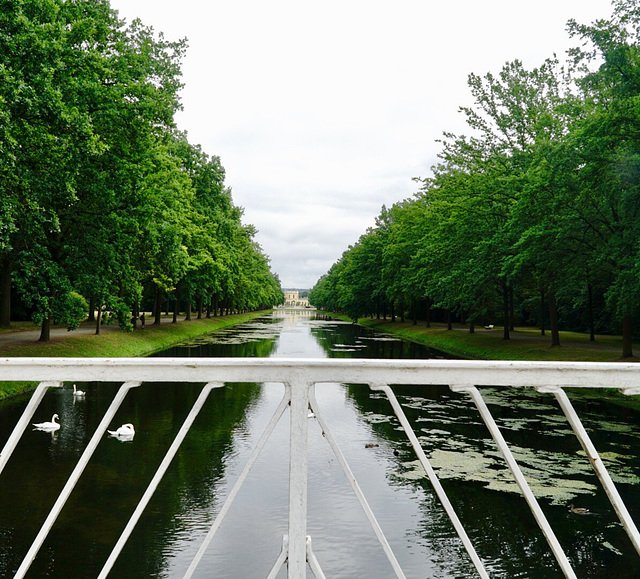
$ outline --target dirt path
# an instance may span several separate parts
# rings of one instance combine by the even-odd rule
[[[34,329],[30,329],[18,328],[0,332],[0,350],[3,343],[23,344],[35,342],[39,340],[41,332],[39,328],[34,326]],[[72,336],[95,335],[96,325],[93,321],[91,322],[84,322],[75,330],[69,331],[64,327],[57,327],[51,328],[50,332],[51,342],[55,342],[59,338],[63,338]],[[100,328],[100,334],[121,330],[117,323],[111,323],[113,324],[103,325]],[[178,322],[182,320],[178,317]],[[140,329],[139,323],[137,328]],[[165,319],[163,318],[162,324]]]

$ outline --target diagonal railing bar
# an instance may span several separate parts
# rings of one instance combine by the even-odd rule
[[[553,393],[582,446],[611,503],[636,550],[640,555],[640,535],[616,487],[591,440],[567,395],[561,387],[537,387],[537,391],[543,393]]]
[[[180,446],[190,429],[195,419],[204,405],[212,389],[224,387],[224,383],[212,382],[205,385],[167,452],[130,519],[99,574],[98,579],[106,579],[109,573],[146,507],[175,456]]]
[[[451,391],[468,393],[478,409],[482,418],[490,432],[523,494],[558,563],[566,577],[572,579],[577,579],[575,574],[562,548],[526,480],[480,393],[474,385],[450,385]]]
[[[5,445],[0,453],[0,473],[2,472],[24,432],[31,421],[34,414],[49,388],[57,388],[62,387],[62,381],[44,381],[39,384],[31,397],[29,402],[18,421]]]
[[[286,560],[288,553],[288,535],[284,534],[282,542],[282,547],[278,557],[266,579],[276,579],[277,575],[284,564]]]
[[[325,575],[321,568],[312,548],[312,540],[310,536],[307,536],[306,542],[307,550],[307,558],[309,565],[316,579],[326,579]]]
[[[121,386],[90,441],[71,474],[46,520],[15,575],[14,579],[22,579],[28,570],[53,525],[99,443],[114,416],[130,389],[140,386],[141,382],[126,382]]]
[[[310,404],[313,411],[325,437],[348,480],[376,535],[395,573],[398,578],[404,578],[405,576],[371,508],[368,503],[356,478],[348,464],[328,425],[316,400],[313,390],[310,395]]]
[[[370,389],[377,391],[381,391],[385,393],[410,442],[424,469],[438,497],[454,527],[479,575],[484,579],[489,579],[489,576],[480,558],[476,552],[444,489],[423,450],[420,443],[391,387],[384,384],[371,384]]]
[[[222,508],[218,514],[199,549],[186,572],[183,579],[191,578],[213,538],[236,497],[251,469],[290,402],[290,390],[286,389],[285,394],[249,458],[243,470],[228,496]]]

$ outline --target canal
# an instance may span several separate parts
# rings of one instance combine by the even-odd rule
[[[231,384],[212,393],[110,575],[118,578],[182,577],[284,393],[281,384]],[[554,578],[562,576],[531,514],[469,399],[444,387],[396,388],[397,393],[459,516],[492,577]],[[477,576],[384,397],[361,386],[330,384],[317,387],[317,398],[344,453],[408,578],[461,578]],[[131,390],[112,426],[131,422],[137,427],[135,437],[128,442],[105,436],[30,570],[30,577],[95,578],[199,393],[199,384],[154,384]],[[485,397],[579,577],[634,578],[640,576],[640,562],[568,425],[551,397],[533,392],[488,389]],[[54,434],[34,430],[26,432],[0,479],[0,577],[12,577],[115,393],[118,384],[81,384],[87,395],[82,399],[73,396],[71,384],[47,394],[34,420],[48,420],[56,412],[63,426]],[[444,357],[441,353],[357,326],[303,312],[282,312],[200,338],[157,355],[173,357],[230,356],[412,358]],[[236,579],[265,577],[278,555],[287,525],[288,451],[288,421],[283,420],[270,439],[194,576]],[[308,532],[325,575],[337,578],[390,578],[393,573],[342,471],[314,419],[310,417],[309,494]],[[640,521],[640,411],[576,392],[570,394],[634,519]],[[4,444],[29,398],[0,402],[0,447]],[[577,515],[567,509],[570,503],[591,509],[589,515]]]

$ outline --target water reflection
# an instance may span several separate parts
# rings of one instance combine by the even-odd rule
[[[30,577],[96,577],[105,560],[199,393],[201,385],[155,384],[131,390],[114,419],[114,423],[132,422],[138,426],[134,441],[125,444],[106,434],[31,568]],[[243,384],[212,392],[138,528],[113,571],[114,577],[164,577],[166,562],[162,546],[172,542],[175,536],[192,530],[185,520],[209,519],[211,505],[215,500],[217,482],[224,477],[226,462],[234,453],[234,435],[244,428],[245,418],[260,394],[257,385]],[[72,392],[67,388],[48,392],[38,412],[48,414],[54,407],[61,416],[61,429],[52,437],[41,432],[26,432],[2,476],[0,487],[0,534],[11,539],[0,544],[0,576],[11,577],[14,573],[116,392],[118,385],[86,383],[87,394],[83,402],[74,401]],[[9,423],[5,411],[1,423],[12,426],[26,403],[13,401]],[[3,425],[3,444],[9,434]]]
[[[111,574],[115,577],[182,577],[283,394],[282,385],[230,384],[212,392]],[[444,387],[398,388],[396,393],[480,555],[494,576],[546,578],[563,576],[469,399]],[[317,388],[318,403],[408,577],[473,577],[477,576],[383,396],[358,385],[325,384]],[[113,421],[113,427],[130,422],[135,425],[135,439],[125,445],[106,434],[32,568],[33,577],[95,577],[203,386],[158,384],[132,389]],[[636,577],[640,571],[638,558],[617,521],[578,444],[552,398],[532,392],[492,389],[485,396],[554,529],[580,577]],[[37,413],[40,420],[58,412],[62,426],[53,438],[43,432],[26,433],[0,482],[0,577],[12,575],[117,390],[115,384],[82,384],[87,397],[76,401],[70,386],[49,392]],[[280,313],[194,340],[160,354],[173,357],[228,356],[415,358],[443,357],[441,353],[339,321]],[[277,556],[287,524],[288,455],[288,420],[284,420],[276,429],[202,563],[199,577],[265,577]],[[334,577],[391,577],[390,567],[317,423],[310,418],[309,493],[308,530],[325,574]],[[640,459],[636,411],[580,395],[576,405],[634,517],[638,521]],[[0,443],[4,443],[27,400],[0,405]],[[595,516],[580,517],[566,509],[569,502],[589,507]]]
[[[325,352],[325,357],[336,358],[355,358],[402,359],[440,359],[445,358],[452,359],[456,357],[445,355],[440,351],[412,342],[404,341],[393,335],[380,333],[351,323],[321,317],[309,323],[311,334]]]

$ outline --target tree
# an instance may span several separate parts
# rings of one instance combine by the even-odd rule
[[[640,3],[636,0],[615,0],[612,18],[589,25],[581,25],[572,20],[569,24],[570,35],[580,39],[584,45],[571,51],[577,71],[582,74],[579,83],[584,99],[584,115],[572,130],[572,134],[580,180],[578,194],[572,199],[575,209],[575,227],[581,227],[592,251],[592,260],[608,280],[606,299],[609,310],[622,323],[623,341],[623,357],[632,357],[632,319],[638,315],[640,293],[638,257],[640,233],[640,136],[640,113],[637,106],[637,95],[640,89]]]

